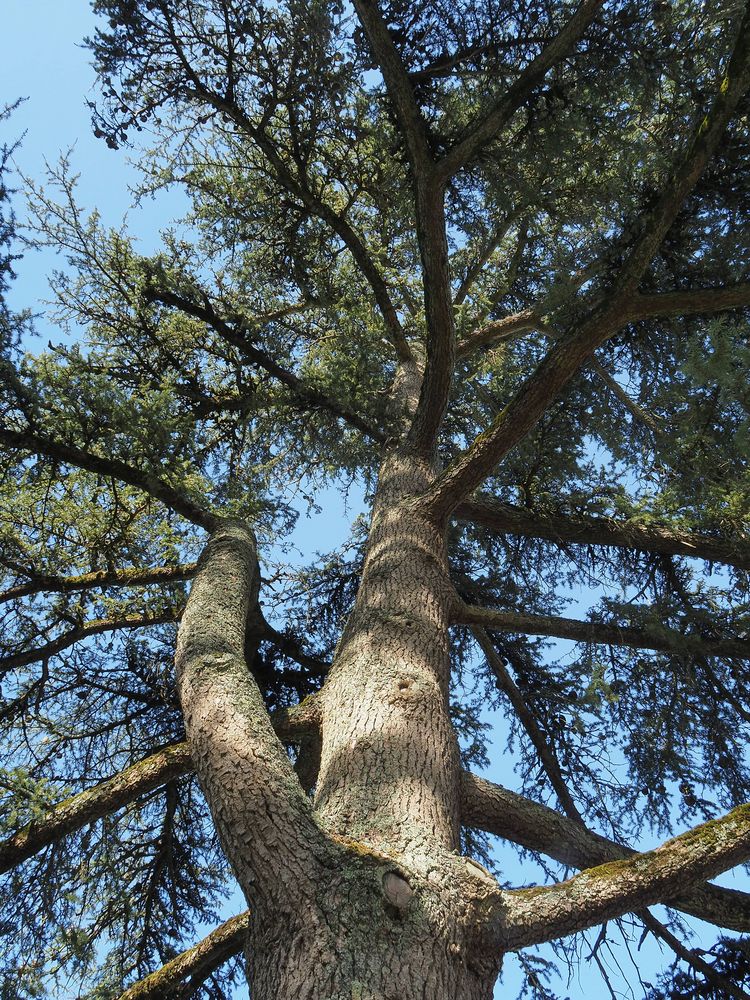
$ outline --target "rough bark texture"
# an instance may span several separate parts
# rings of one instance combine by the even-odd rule
[[[458,842],[458,748],[448,715],[449,652],[447,627],[452,600],[443,534],[411,509],[409,501],[425,487],[432,474],[430,466],[417,464],[412,456],[394,452],[383,467],[357,604],[340,643],[334,666],[322,692],[323,746],[316,805],[324,822],[339,833],[402,851],[417,841],[454,850]]]
[[[462,823],[510,840],[531,851],[536,851],[565,865],[582,870],[636,855],[633,849],[606,838],[550,808],[468,772],[462,774]],[[747,933],[750,929],[750,894],[705,883],[698,884],[668,900],[668,905],[721,927]]]
[[[316,798],[317,816],[291,767],[242,658],[248,608],[254,603],[256,571],[254,541],[245,526],[232,523],[214,534],[200,562],[178,639],[178,682],[193,758],[226,852],[251,907],[248,958],[254,1000],[270,998],[407,998],[449,996],[464,1000],[490,998],[500,962],[499,921],[483,919],[498,891],[493,878],[454,852],[458,835],[459,758],[447,708],[448,657],[447,632],[451,596],[442,536],[417,516],[410,523],[408,500],[415,488],[413,464],[396,453],[385,464],[360,596],[328,679],[318,697],[323,743]]]

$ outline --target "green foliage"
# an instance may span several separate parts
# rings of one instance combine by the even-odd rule
[[[297,518],[331,488],[371,501],[383,442],[394,432],[386,396],[397,366],[392,325],[373,291],[373,269],[417,358],[425,355],[425,312],[408,153],[364,36],[341,3],[95,0],[98,28],[89,42],[102,88],[93,113],[95,130],[112,149],[131,144],[142,160],[142,195],[179,185],[190,209],[153,255],[141,254],[134,234],[79,210],[71,164],[64,160],[30,196],[37,241],[61,252],[53,315],[67,343],[20,356],[17,347],[24,322],[4,305],[15,257],[6,178],[8,150],[0,151],[0,296],[2,428],[26,439],[5,445],[0,486],[1,649],[0,770],[5,835],[42,816],[48,807],[185,736],[171,672],[175,627],[188,586],[106,582],[80,590],[52,589],[48,578],[190,563],[202,549],[202,532],[141,485],[152,476],[206,511],[246,518],[257,530],[264,560],[262,606],[286,641],[263,641],[250,666],[271,709],[292,704],[318,688],[354,604],[367,535],[363,518],[342,547],[301,568],[288,542]],[[734,4],[612,0],[572,53],[531,89],[503,130],[447,185],[447,228],[459,340],[496,320],[542,304],[543,319],[533,331],[466,353],[458,363],[438,447],[445,464],[466,448],[512,398],[541,358],[607,291],[667,175],[673,152],[713,98],[734,22]],[[715,318],[692,315],[631,321],[596,354],[601,371],[586,367],[484,484],[483,492],[547,516],[586,515],[746,542],[750,514],[747,308]],[[707,819],[749,797],[747,661],[579,644],[568,648],[507,632],[492,639],[588,823],[614,839],[634,838]],[[194,780],[180,779],[47,849],[3,880],[2,903],[19,915],[18,927],[0,926],[5,942],[0,998],[51,995],[72,977],[89,1000],[110,998],[193,942],[198,925],[212,925],[233,881]],[[451,565],[464,600],[539,615],[575,614],[660,636],[676,630],[708,640],[748,632],[748,577],[687,558],[498,534],[458,520],[448,534]],[[393,2],[382,7],[438,154],[460,139],[478,111],[502,97],[573,11],[573,3]],[[676,292],[746,281],[749,247],[747,100],[711,168],[691,195],[641,282],[641,293]],[[479,766],[504,751],[522,792],[556,805],[550,780],[525,729],[465,630],[455,630],[452,711],[467,765]],[[39,438],[130,468],[129,482],[33,444]],[[526,996],[552,998],[548,959],[525,954]],[[707,996],[679,974],[652,997]],[[206,980],[202,995],[222,1000],[231,988],[231,973]],[[503,712],[507,730],[490,741],[484,708]],[[489,865],[487,842],[468,831],[463,847]],[[723,974],[745,974],[724,945],[716,953]],[[93,635],[86,625],[105,621],[120,625]],[[78,636],[51,654],[46,648],[74,631]]]

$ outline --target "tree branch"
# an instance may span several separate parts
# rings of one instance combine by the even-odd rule
[[[32,582],[18,585],[0,593],[0,603],[42,593],[70,593],[97,587],[114,587],[145,586],[150,584],[180,582],[191,578],[195,571],[196,563],[188,563],[183,565],[113,570],[101,570],[79,575],[62,577],[28,571]]]
[[[41,455],[94,473],[122,481],[143,491],[189,521],[209,531],[221,523],[221,518],[199,506],[172,486],[150,473],[135,468],[117,459],[103,457],[73,445],[67,445],[41,434],[34,433],[28,430],[20,431],[0,427],[0,444],[29,453]]]
[[[568,817],[579,823],[584,822],[574,802],[561,772],[557,759],[551,750],[532,713],[526,704],[523,696],[507,670],[485,630],[475,626],[471,631],[479,644],[496,679],[499,688],[507,695],[516,714],[536,751],[561,805]]]
[[[406,143],[413,169],[416,177],[427,177],[433,172],[434,159],[430,148],[425,121],[417,104],[411,82],[376,3],[371,0],[353,0],[353,4],[366,35],[371,49],[382,73],[387,91],[397,116],[402,136]]]
[[[587,643],[615,645],[638,649],[649,649],[667,653],[742,659],[750,659],[750,641],[738,639],[713,639],[679,632],[659,626],[652,629],[623,626],[604,622],[587,621],[486,608],[460,603],[455,607],[452,623],[458,625],[478,625],[485,628],[518,633],[549,636]]]
[[[237,104],[209,90],[202,82],[179,51],[179,43],[173,33],[172,41],[195,90],[186,89],[186,96],[195,98],[222,113],[252,139],[266,158],[280,184],[301,202],[312,213],[328,225],[348,249],[359,269],[371,287],[377,305],[385,324],[387,333],[399,360],[411,362],[413,357],[388,289],[384,280],[362,241],[344,217],[338,214],[321,200],[310,188],[307,183],[296,178],[279,152],[262,128],[255,126],[251,120]]]
[[[603,4],[603,0],[583,0],[578,9],[563,28],[530,63],[504,95],[489,111],[479,116],[466,130],[464,135],[438,163],[438,173],[442,180],[446,181],[468,163],[486,143],[495,138],[542,80],[550,68],[567,56],[581,38]]]
[[[52,807],[46,814],[25,827],[0,845],[0,873],[6,872],[61,838],[123,807],[139,797],[191,771],[192,764],[187,743],[181,743],[163,749],[133,765],[111,778]]]
[[[568,880],[551,886],[502,892],[502,916],[505,933],[505,948],[515,950],[563,936],[660,902],[672,902],[685,887],[715,876],[750,859],[750,806],[744,804],[719,819],[705,823],[667,842],[654,850],[591,868]]]
[[[180,619],[181,609],[172,608],[157,615],[125,615],[117,618],[92,620],[68,630],[58,637],[42,646],[0,658],[0,677],[9,671],[35,662],[44,661],[76,643],[92,636],[123,629],[150,627],[155,625],[173,623]]]
[[[456,356],[459,360],[467,356],[480,347],[493,345],[522,336],[539,328],[543,323],[542,317],[539,310],[535,308],[529,308],[516,313],[487,323],[477,329],[457,345]]]
[[[697,129],[686,151],[678,160],[653,208],[640,221],[640,233],[626,255],[613,287],[600,298],[575,332],[558,340],[487,430],[480,435],[464,454],[451,463],[421,500],[422,510],[437,521],[441,521],[491,473],[502,459],[526,436],[549,406],[600,345],[623,326],[623,317],[628,315],[641,278],[686,199],[693,189],[716,151],[738,103],[750,85],[750,8],[746,8],[726,75],[720,84],[712,107]]]
[[[543,854],[567,866],[583,869],[634,856],[636,852],[589,830],[580,824],[547,807],[464,770],[462,777],[462,824],[509,840],[529,850]],[[750,932],[750,894],[705,883],[681,892],[668,900],[667,905],[721,927],[741,932]]]
[[[238,348],[244,356],[290,389],[299,400],[313,409],[324,409],[362,432],[368,437],[382,444],[385,440],[385,434],[344,404],[332,399],[319,390],[307,384],[292,372],[277,364],[268,354],[257,347],[249,338],[250,331],[243,327],[239,332],[219,315],[208,302],[200,305],[174,292],[152,288],[149,292],[149,299],[175,308],[205,323],[213,329],[227,342]]]
[[[667,293],[639,294],[633,298],[630,308],[629,321],[634,321],[659,317],[682,316],[706,313],[713,313],[750,306],[750,282],[742,282],[732,285],[718,287],[698,288]]]
[[[647,929],[658,939],[663,940],[674,953],[696,971],[702,974],[706,980],[723,991],[722,995],[726,997],[733,997],[737,1000],[750,1000],[750,995],[719,973],[693,950],[688,948],[666,927],[647,910],[636,914]]]
[[[459,520],[469,521],[499,532],[522,536],[548,539],[559,545],[567,543],[620,547],[670,555],[680,555],[721,563],[743,569],[750,569],[750,541],[744,538],[729,540],[689,532],[679,533],[662,526],[641,524],[607,518],[576,515],[548,514],[482,497],[462,502],[454,513]]]
[[[230,958],[242,951],[246,940],[249,926],[249,913],[245,911],[222,924],[201,941],[169,961],[160,969],[131,986],[120,996],[119,1000],[178,1000],[182,997],[190,995],[218,968]],[[181,986],[189,976],[191,983]]]
[[[194,770],[187,742],[167,747],[132,765],[116,775],[51,807],[45,815],[24,827],[4,842],[0,842],[0,874],[10,870],[51,844],[125,806],[149,792]],[[271,716],[272,725],[279,739],[289,743],[302,743],[319,737],[320,711],[316,696],[311,695],[298,705],[278,710]]]
[[[314,820],[311,805],[293,771],[289,758],[274,732],[261,695],[249,671],[244,656],[248,615],[257,602],[258,570],[255,540],[249,528],[240,521],[226,524],[212,535],[201,557],[178,634],[176,658],[177,683],[192,757],[226,854],[246,895],[265,899],[271,910],[278,908],[280,898],[299,905],[300,897],[315,893],[313,858],[328,847]]]
[[[371,0],[354,0],[354,5],[380,68],[409,153],[414,182],[416,227],[421,259],[427,333],[427,359],[418,402],[408,437],[411,446],[418,455],[427,456],[431,453],[447,406],[455,361],[455,325],[451,293],[444,199],[444,184],[448,177],[438,178],[424,120],[417,104],[411,82],[376,3]]]

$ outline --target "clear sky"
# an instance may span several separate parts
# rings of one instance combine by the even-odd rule
[[[80,41],[93,30],[93,19],[86,0],[3,0],[2,33],[0,37],[0,103],[11,103],[18,97],[29,98],[5,125],[0,141],[11,142],[23,133],[23,143],[15,159],[21,172],[38,183],[44,179],[45,162],[54,163],[60,155],[69,151],[73,172],[81,174],[78,188],[81,205],[99,210],[106,225],[118,226],[128,212],[128,229],[139,237],[142,250],[157,246],[159,230],[180,210],[180,196],[165,197],[133,207],[130,189],[138,180],[138,171],[127,162],[124,151],[111,151],[91,134],[86,98],[93,98],[94,75]],[[293,540],[306,560],[317,550],[329,549],[348,534],[348,524],[357,511],[358,498],[352,494],[352,510],[345,511],[335,493],[327,493],[321,504],[325,513],[313,519],[302,518]],[[613,961],[602,952],[617,997],[643,997],[635,967],[636,963],[647,981],[665,961],[650,938],[640,951],[634,945],[632,958],[621,948]],[[45,275],[56,262],[49,254],[28,254],[18,267],[19,277],[12,294],[13,306],[38,310],[47,293]],[[571,1000],[604,996],[604,985],[590,962],[582,961],[580,976],[568,984],[552,985],[556,993]],[[520,982],[514,960],[508,959],[505,983],[496,992],[497,997],[514,998]],[[508,760],[499,755],[489,776],[513,788],[515,780]],[[59,336],[42,315],[37,325],[43,345]],[[537,878],[529,869],[513,868],[505,876],[512,881]],[[23,182],[18,183],[17,213],[23,218]],[[711,929],[703,940],[712,941],[715,935]],[[503,739],[499,736],[495,746],[502,747]],[[236,995],[247,996],[245,988]]]

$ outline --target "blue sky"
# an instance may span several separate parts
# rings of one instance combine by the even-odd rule
[[[98,208],[106,224],[118,226],[127,212],[129,229],[139,237],[142,250],[157,246],[158,232],[180,208],[179,196],[148,200],[135,208],[130,190],[138,181],[138,170],[128,163],[124,151],[111,151],[91,134],[86,98],[93,97],[94,75],[80,41],[92,30],[92,15],[84,0],[3,0],[3,32],[0,38],[0,102],[11,102],[20,96],[28,98],[5,126],[1,141],[9,142],[23,134],[23,142],[16,159],[19,170],[37,183],[44,178],[45,162],[54,163],[60,155],[69,151],[73,172],[80,174],[78,189],[81,204],[88,209]],[[358,513],[356,496],[352,495],[352,509],[345,510],[334,490],[320,498],[324,514],[309,519],[302,517],[293,539],[306,560],[317,550],[327,550],[347,536],[350,520]],[[56,263],[52,254],[28,253],[18,267],[19,277],[12,294],[14,307],[40,310],[47,293],[45,276]],[[555,989],[572,1000],[603,995],[603,983],[584,961],[579,978]],[[641,997],[636,976],[627,954],[621,948],[616,955],[635,991],[629,994],[614,961],[608,971],[619,996]],[[653,978],[654,967],[662,964],[658,948],[650,941],[634,955],[645,979]],[[489,776],[512,787],[515,782],[508,759],[499,754]],[[518,979],[513,960],[508,960],[506,980],[496,996],[515,997]],[[58,336],[43,316],[37,322],[42,344]],[[515,881],[535,879],[534,870],[515,868],[507,870],[507,877]],[[23,182],[18,183],[17,213],[23,217]],[[502,728],[495,746],[503,745]]]

